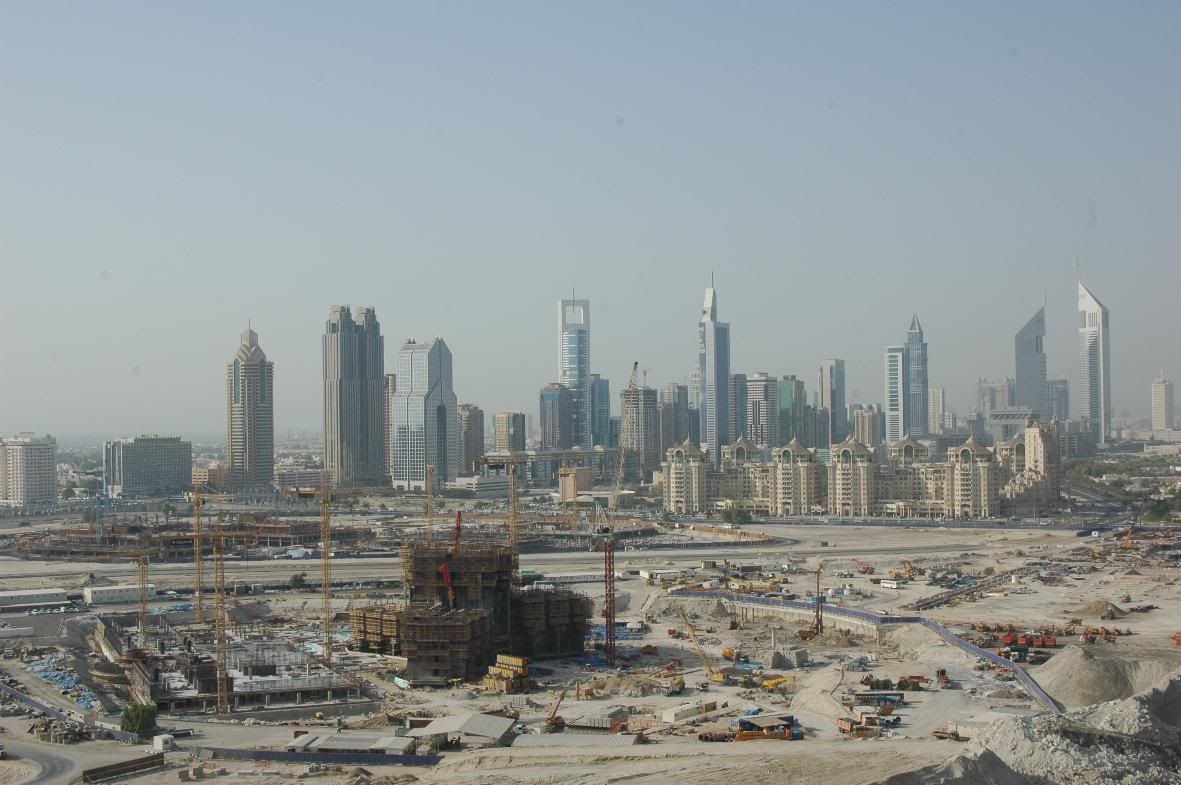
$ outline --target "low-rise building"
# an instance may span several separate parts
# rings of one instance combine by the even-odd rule
[[[140,598],[140,587],[136,584],[122,584],[118,585],[84,587],[83,592],[84,601],[89,605],[110,604],[120,604],[138,602]],[[146,584],[148,598],[154,598],[156,593],[154,584]]]

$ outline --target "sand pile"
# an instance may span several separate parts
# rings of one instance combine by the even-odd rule
[[[1034,674],[1039,685],[1056,700],[1065,706],[1075,708],[1127,698],[1150,687],[1170,673],[1173,667],[1168,663],[1140,658],[1130,658],[1118,651],[1118,646],[1094,645],[1084,647],[1071,643]]]
[[[1181,674],[1174,674],[1153,688],[1126,700],[1113,702],[1089,712],[1078,712],[1063,716],[1049,714],[1032,717],[1010,717],[999,720],[979,734],[973,742],[992,751],[1016,772],[1057,785],[1080,785],[1100,782],[1127,785],[1181,785],[1181,752],[1175,742],[1181,729],[1176,723],[1181,705]]]
[[[944,641],[932,631],[918,624],[908,624],[899,626],[884,637],[883,643],[896,649],[900,657],[925,662],[937,661],[944,662],[950,659],[961,659],[967,662],[975,663],[975,658],[969,655],[961,649],[952,646]]]
[[[992,752],[986,750],[977,753],[959,756],[941,765],[922,768],[915,771],[892,776],[874,785],[1031,785],[1032,780],[1015,772]]]
[[[1106,600],[1097,600],[1080,607],[1069,609],[1069,613],[1084,619],[1119,619],[1124,618],[1128,615],[1126,611]]]
[[[731,617],[724,602],[718,599],[674,597],[665,596],[658,598],[652,602],[648,609],[648,613],[656,618],[672,621],[681,621],[679,609],[683,608],[691,620],[703,620],[726,621]]]

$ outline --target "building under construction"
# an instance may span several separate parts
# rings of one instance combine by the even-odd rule
[[[350,614],[354,645],[361,650],[406,657],[405,679],[414,685],[442,685],[453,679],[476,680],[497,655],[507,653],[535,658],[581,655],[593,607],[590,599],[566,589],[521,588],[514,584],[519,560],[517,549],[501,542],[446,541],[422,539],[405,544],[401,551],[405,597],[403,604],[355,608]]]

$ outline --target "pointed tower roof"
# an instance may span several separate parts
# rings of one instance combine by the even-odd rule
[[[258,344],[258,335],[248,326],[247,330],[242,333],[241,343],[236,353],[235,358],[241,362],[266,362],[266,355]]]
[[[912,321],[908,330],[908,332],[917,332],[921,334],[923,331],[921,324],[916,312],[912,317]]]
[[[1095,310],[1106,311],[1107,309],[1103,304],[1080,280],[1078,283],[1078,298],[1080,310]]]

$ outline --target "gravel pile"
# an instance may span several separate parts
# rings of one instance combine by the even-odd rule
[[[1033,674],[1041,687],[1056,700],[1069,709],[1128,698],[1149,687],[1168,675],[1171,670],[1170,663],[1140,658],[1129,658],[1107,645],[1095,644],[1084,646],[1073,644],[1066,647]]]
[[[986,750],[978,753],[959,756],[943,764],[889,777],[875,785],[1032,785],[1033,781],[1015,772],[993,753]]]

